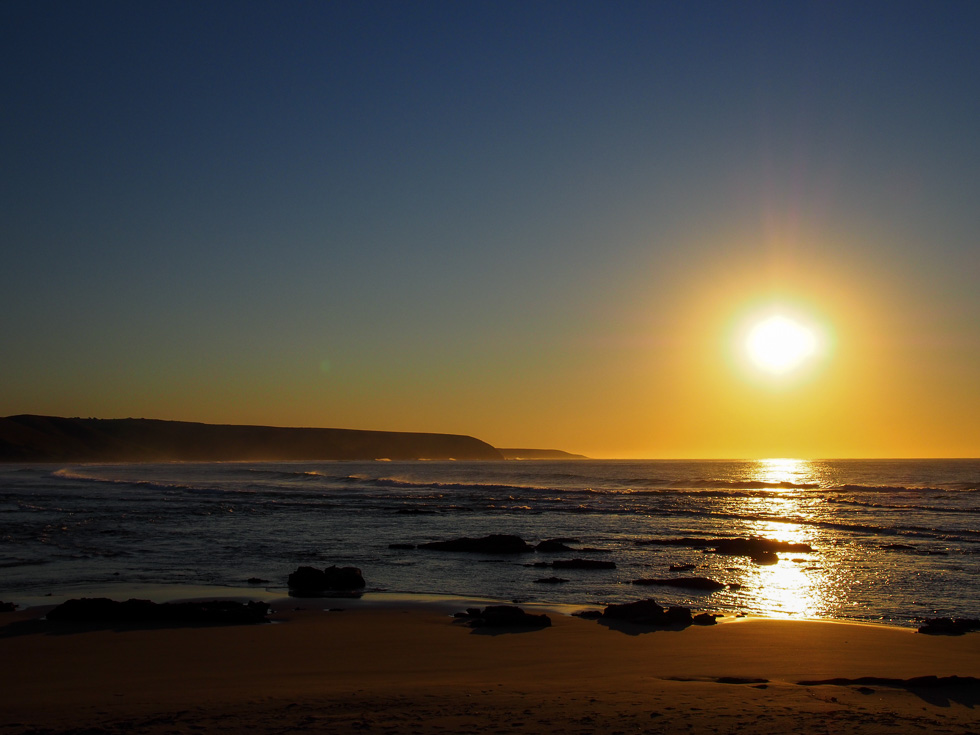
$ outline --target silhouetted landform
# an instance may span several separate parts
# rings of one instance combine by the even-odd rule
[[[678,606],[664,608],[651,599],[643,599],[635,602],[609,605],[603,611],[599,619],[603,621],[619,621],[643,625],[659,627],[686,627],[692,625],[715,625],[715,615],[704,613],[694,616],[689,608]]]
[[[503,534],[493,534],[480,538],[470,538],[464,537],[451,540],[425,543],[417,545],[417,549],[457,552],[492,554],[513,554],[530,552],[535,549],[518,536]]]
[[[17,609],[17,605],[14,603],[4,602],[0,602],[0,612],[12,612]]]
[[[454,614],[455,618],[465,620],[470,627],[477,628],[542,628],[551,626],[551,618],[544,614],[534,614],[528,613],[516,606],[506,605],[488,606],[482,610],[478,608],[468,608],[466,612]]]
[[[368,460],[385,458],[395,460],[431,459],[502,460],[501,453],[489,444],[469,436],[445,434],[207,424],[149,419],[113,419],[71,418],[20,415],[0,418],[0,462],[99,462]]]
[[[980,619],[958,618],[939,617],[937,618],[928,618],[924,620],[924,624],[916,630],[920,633],[931,635],[962,635],[968,632],[975,631],[980,631]]]
[[[561,584],[569,582],[568,579],[552,576],[553,577],[542,578],[534,580],[534,583],[541,584]]]
[[[116,624],[228,625],[266,623],[269,607],[265,602],[206,601],[158,604],[147,600],[132,599],[122,602],[104,598],[82,598],[69,600],[47,613],[46,620],[57,623]]]
[[[498,448],[504,459],[511,460],[561,459],[589,459],[584,455],[574,454],[560,450],[548,449],[501,448]]]
[[[321,570],[308,566],[301,566],[288,576],[287,583],[291,593],[302,596],[312,596],[331,591],[344,591],[357,590],[365,587],[365,582],[361,570],[355,567],[342,567],[332,566]]]
[[[632,584],[636,585],[651,586],[665,586],[704,591],[718,591],[726,588],[726,585],[713,579],[702,577],[680,577],[678,578],[647,578],[632,580]]]

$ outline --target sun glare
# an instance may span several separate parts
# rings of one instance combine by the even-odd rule
[[[816,351],[817,341],[813,331],[791,319],[779,315],[770,317],[755,325],[749,332],[746,343],[746,348],[753,363],[761,369],[776,374],[786,373],[801,365]]]

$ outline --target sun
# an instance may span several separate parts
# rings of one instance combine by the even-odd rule
[[[749,330],[745,345],[749,358],[758,368],[773,374],[782,374],[787,373],[802,365],[817,351],[817,339],[813,330],[794,320],[781,315],[773,315],[757,323]]]

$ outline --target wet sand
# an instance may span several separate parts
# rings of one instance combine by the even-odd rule
[[[40,732],[173,733],[215,732],[446,733],[635,733],[640,732],[805,733],[964,733],[980,731],[980,689],[975,682],[963,686],[801,685],[797,681],[868,676],[901,679],[927,675],[980,677],[980,634],[934,638],[906,629],[827,622],[745,619],[675,631],[608,625],[552,612],[553,627],[540,630],[492,633],[463,626],[440,605],[358,606],[328,613],[324,607],[344,607],[344,601],[283,601],[275,604],[274,625],[151,629],[49,628],[36,620],[37,610],[0,615],[0,734]]]

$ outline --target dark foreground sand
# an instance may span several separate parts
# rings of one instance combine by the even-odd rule
[[[616,630],[595,622],[552,613],[553,628],[492,634],[463,627],[437,606],[359,607],[336,613],[315,609],[294,610],[292,600],[275,605],[279,624],[233,627],[51,631],[39,627],[30,611],[0,615],[0,734],[36,732],[139,733],[364,733],[980,733],[980,689],[973,685],[924,689],[888,686],[798,685],[799,680],[873,676],[905,679],[925,675],[980,677],[980,633],[953,638],[924,636],[905,629],[820,622],[741,620],[677,631]],[[764,679],[768,682],[723,683],[722,678]]]

